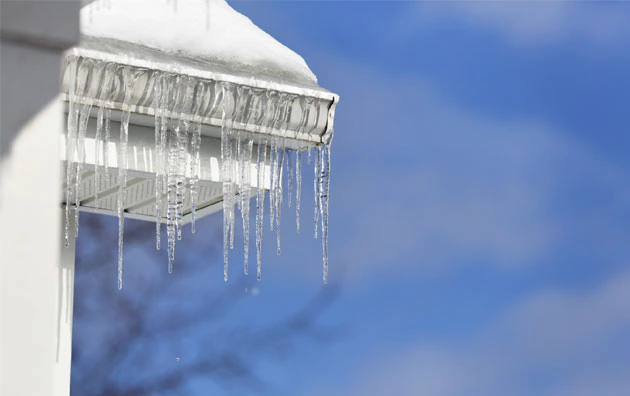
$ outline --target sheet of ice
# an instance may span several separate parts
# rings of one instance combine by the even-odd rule
[[[84,7],[81,12],[81,33],[87,36],[107,38],[136,43],[168,52],[179,52],[232,65],[240,65],[249,70],[259,69],[272,74],[289,75],[297,82],[316,84],[317,80],[302,57],[279,42],[252,23],[250,19],[234,10],[223,0],[178,0],[176,11],[172,3],[165,0],[110,0],[105,7],[98,0]]]

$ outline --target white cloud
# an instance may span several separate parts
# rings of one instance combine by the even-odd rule
[[[625,272],[600,283],[597,287],[584,293],[549,291],[536,293],[511,307],[498,321],[464,342],[455,340],[439,345],[417,345],[387,356],[379,355],[365,360],[371,362],[357,372],[351,385],[338,392],[322,392],[331,395],[353,394],[367,396],[388,394],[437,396],[478,395],[490,396],[532,394],[553,396],[568,395],[611,395],[622,394],[629,388],[630,360],[623,346],[630,327],[630,272]],[[548,383],[537,384],[536,379],[541,374],[549,376]]]
[[[534,1],[504,0],[502,1],[451,1],[423,2],[417,6],[417,18],[406,28],[417,27],[443,17],[452,17],[468,24],[480,26],[489,30],[494,30],[515,43],[529,45],[550,44],[569,39],[597,45],[624,44],[630,35],[630,30],[626,22],[630,12],[630,5],[622,2],[601,4],[597,2],[565,1]]]

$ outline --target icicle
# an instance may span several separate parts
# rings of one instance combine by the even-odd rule
[[[242,206],[241,211],[243,224],[244,248],[244,272],[247,276],[248,272],[249,249],[250,219],[251,182],[251,164],[253,148],[253,139],[249,136],[244,143],[244,160],[245,164],[241,186],[241,192]]]
[[[228,260],[231,228],[233,223],[234,213],[234,200],[233,165],[233,152],[232,134],[233,114],[237,106],[234,96],[233,85],[228,83],[221,83],[222,93],[222,115],[221,138],[221,152],[222,166],[224,222],[223,226],[224,238],[224,280],[227,281],[228,277]]]
[[[177,181],[177,236],[178,240],[182,240],[182,224],[184,205],[184,201],[186,193],[186,171],[190,166],[187,162],[189,158],[188,140],[189,124],[188,118],[191,114],[194,96],[194,81],[192,78],[184,77],[182,82],[183,92],[181,111],[176,128],[178,152]]]
[[[83,103],[80,109],[79,120],[79,127],[77,141],[77,156],[78,154],[76,176],[74,182],[75,183],[74,192],[75,230],[74,228],[75,239],[79,234],[79,210],[81,197],[79,193],[83,175],[83,165],[85,162],[85,155],[86,153],[85,142],[87,127],[93,103],[93,99],[96,95],[99,86],[101,74],[103,72],[105,64],[101,63],[95,66],[92,61],[84,61],[81,67],[80,74],[84,75],[85,81],[81,80],[81,86],[85,88],[83,98]],[[94,72],[96,76],[91,75]]]
[[[319,201],[321,216],[322,251],[323,265],[323,279],[326,284],[328,280],[328,209],[330,180],[330,145],[329,143],[322,146],[319,151],[321,171],[319,179],[319,192],[320,196]]]
[[[314,197],[315,201],[314,226],[314,236],[316,240],[318,237],[318,226],[320,211],[320,204],[321,206],[320,197],[320,183],[319,183],[321,164],[321,157],[320,152],[322,147],[320,146],[316,148],[317,152],[317,156],[315,160],[314,173]]]
[[[244,93],[244,90],[242,86],[236,86],[236,97],[239,98],[238,103],[239,107],[234,110],[234,121],[238,122],[236,126],[236,138],[234,145],[236,160],[234,163],[235,169],[233,169],[233,181],[235,185],[235,193],[239,193],[238,207],[240,211],[242,208],[242,200],[240,196],[241,190],[241,184],[244,166],[244,155],[242,134],[241,129],[244,124],[241,119],[243,115],[246,101],[243,97]],[[231,237],[231,247],[233,250],[233,240]]]
[[[261,236],[258,232],[262,233],[261,213],[265,208],[260,206],[264,202],[263,171],[264,163],[262,160],[262,152],[263,148],[261,140],[257,143],[256,156],[256,206],[255,229],[255,233],[257,256],[257,265],[260,258],[260,250]],[[252,117],[259,133],[265,129],[268,115],[266,110],[268,101],[268,96],[263,90],[255,89],[253,92],[251,110],[249,116]],[[246,276],[248,273],[248,258],[245,264]],[[249,179],[251,184],[251,164],[250,162]],[[249,236],[249,224],[247,226],[247,233]],[[251,141],[253,155],[253,137]],[[251,195],[248,199],[248,212],[249,210],[249,202]],[[249,213],[246,220],[249,222]],[[250,187],[250,196],[251,194],[251,185]]]
[[[259,168],[258,190],[257,205],[260,216],[258,220],[257,229],[257,279],[261,281],[261,268],[262,258],[261,254],[264,219],[264,211],[265,191],[264,186],[266,178],[271,176],[266,173],[267,165],[267,149],[268,143],[266,140],[261,149],[259,145],[259,152],[262,152],[262,157]]]
[[[195,105],[193,112],[195,125],[191,139],[191,167],[190,172],[191,176],[190,185],[191,209],[191,230],[193,234],[196,232],[196,207],[198,196],[198,189],[200,173],[200,165],[201,167],[200,156],[201,128],[200,111],[204,97],[204,84],[200,81],[197,86],[197,89]]]
[[[167,187],[167,228],[168,258],[168,272],[172,273],[175,256],[176,228],[177,194],[177,170],[178,158],[177,139],[173,131],[167,131],[167,144],[168,148],[167,173],[166,177]]]
[[[293,151],[289,149],[288,154],[288,178],[287,182],[288,196],[288,207],[291,208],[292,206],[293,182],[294,178],[293,155]]]
[[[278,174],[278,179],[276,191],[276,196],[275,200],[276,206],[276,220],[277,242],[277,254],[280,255],[281,253],[280,235],[281,221],[281,212],[283,200],[283,175],[285,151],[283,147],[280,151],[279,167]]]
[[[107,148],[104,143],[103,134],[104,123],[105,103],[109,98],[114,75],[114,64],[110,63],[105,67],[103,82],[99,96],[99,100],[100,102],[97,117],[97,125],[95,137],[95,144],[94,185],[94,201],[98,203],[98,196],[101,184],[102,176],[102,171],[104,164],[104,152]]]
[[[300,213],[301,197],[302,177],[301,173],[302,161],[302,153],[299,149],[296,154],[295,172],[296,174],[296,198],[295,196],[296,201],[295,205],[296,211],[296,227],[298,234],[300,231]]]
[[[270,205],[270,229],[274,230],[274,220],[276,223],[276,229],[279,224],[279,213],[282,202],[282,173],[284,158],[284,144],[280,145],[278,138],[272,137],[272,147],[271,145],[272,156],[271,167],[272,165],[271,176]],[[286,117],[287,102],[285,93],[280,93],[279,98],[274,115],[272,125],[275,130],[282,130]],[[277,232],[278,252],[279,250],[279,229]]]
[[[228,211],[229,215],[229,243],[230,249],[234,249],[235,227],[235,222],[236,218],[235,211],[235,207],[237,202],[239,207],[241,206],[241,201],[236,201],[236,195],[240,194],[239,187],[242,164],[242,140],[239,125],[237,125],[238,131],[235,138],[233,131],[235,121],[241,121],[244,114],[247,103],[246,99],[243,94],[244,88],[237,85],[233,96],[230,96],[233,104],[231,115],[228,119],[229,126],[228,127],[229,134],[227,147],[230,153],[229,157],[232,159],[228,162],[229,174],[228,172],[230,188]]]
[[[155,177],[154,187],[155,197],[155,210],[156,232],[156,249],[160,251],[161,235],[161,215],[160,211],[161,207],[162,185],[162,179],[163,175],[162,170],[163,153],[161,150],[160,138],[161,140],[161,119],[165,110],[162,106],[162,98],[163,94],[162,87],[162,73],[158,71],[154,76],[154,104],[153,102],[155,120],[154,121],[154,155]]]
[[[105,130],[104,147],[105,145],[104,152],[104,163],[105,173],[108,174],[109,172],[109,145],[111,138],[111,117],[112,113],[110,108],[105,110],[105,115],[104,126]]]
[[[124,100],[122,106],[123,110],[120,131],[120,137],[118,157],[119,175],[119,184],[117,204],[117,211],[119,223],[118,260],[118,287],[122,290],[123,282],[122,278],[123,262],[123,245],[124,223],[124,209],[126,198],[127,168],[127,152],[129,124],[131,109],[131,101],[134,87],[137,76],[132,73],[128,68],[123,68],[124,94]]]
[[[268,102],[268,111],[271,116],[270,121],[267,125],[267,134],[271,135],[269,160],[270,172],[270,183],[269,198],[270,218],[269,220],[270,230],[274,230],[275,210],[276,203],[275,205],[277,183],[278,155],[277,139],[272,134],[277,125],[282,113],[281,109],[282,103],[280,95],[276,92],[271,92],[269,95],[269,99],[273,99]]]
[[[269,197],[270,205],[270,230],[274,231],[275,209],[276,205],[275,203],[277,187],[277,180],[278,158],[278,151],[276,143],[276,137],[271,137],[270,157],[271,175]]]
[[[257,255],[257,273],[260,280],[262,233],[262,223],[264,212],[264,188],[263,184],[264,176],[264,167],[265,165],[263,157],[266,153],[266,147],[260,142],[257,147],[257,185],[256,208],[256,234],[255,232]]]
[[[239,189],[241,215],[243,230],[244,274],[248,274],[249,249],[250,233],[250,212],[251,190],[251,166],[253,150],[253,138],[244,132],[252,117],[257,115],[255,113],[259,104],[259,99],[249,87],[245,87],[238,92],[241,97],[239,112],[238,117],[240,121],[238,136],[238,150],[240,178]]]
[[[90,111],[92,106],[89,104],[83,104],[80,109],[79,122],[79,128],[77,138],[77,152],[76,171],[74,183],[75,183],[74,190],[74,234],[75,238],[78,238],[79,232],[79,210],[81,197],[80,192],[80,187],[82,179],[82,166],[85,161],[85,140],[87,125],[89,118]]]
[[[300,230],[301,191],[302,179],[301,171],[302,163],[302,150],[299,146],[296,151],[295,168],[291,167],[290,172],[291,170],[290,180],[293,180],[293,169],[295,169],[296,189],[295,205],[296,207],[296,229],[299,234]],[[299,97],[300,108],[302,109],[302,115],[300,123],[297,130],[298,133],[303,133],[309,118],[310,112],[310,106],[312,102],[312,98],[308,97]],[[289,205],[291,201],[289,198]]]
[[[244,249],[245,263],[247,259],[248,243],[248,235],[245,234],[246,230],[245,231],[246,222],[245,215],[246,211],[245,206],[246,204],[245,199],[246,190],[245,179],[246,155],[246,146],[247,142],[245,138],[243,140],[241,131],[239,129],[237,136],[237,147],[238,169],[238,173],[236,178],[239,195],[239,203],[238,203],[241,214],[241,218],[243,227]],[[232,238],[231,243],[234,242]],[[249,205],[248,201],[246,205]],[[233,223],[232,227],[234,227]],[[233,248],[232,244],[231,248]],[[244,271],[246,271],[245,267]]]
[[[182,95],[182,90],[185,89],[185,84],[181,81],[182,77],[178,75],[170,85],[173,93],[173,103],[172,114],[180,115],[180,120],[173,120],[174,129],[170,131],[166,128],[165,133],[166,143],[168,147],[167,172],[166,178],[167,208],[167,231],[168,253],[168,272],[172,273],[175,256],[175,247],[176,239],[179,235],[180,225],[180,196],[181,188],[178,186],[181,180],[180,171],[181,130],[180,126],[181,122],[181,110],[183,106]],[[168,90],[165,92],[172,92]]]
[[[170,172],[173,173],[174,181],[174,192],[173,201],[168,201],[173,205],[175,217],[174,218],[174,229],[177,240],[181,240],[181,221],[180,202],[179,198],[180,194],[180,168],[181,132],[183,102],[182,97],[184,88],[186,84],[187,77],[178,75],[175,80],[174,95],[174,103],[172,111],[173,115],[172,125],[173,127],[173,136],[175,148],[175,153],[173,158],[168,161],[175,161],[174,164],[168,163],[172,167]],[[172,260],[169,264],[169,273],[172,273],[173,263]]]
[[[68,93],[69,109],[67,123],[66,148],[65,147],[66,159],[66,180],[65,203],[65,223],[64,227],[65,239],[65,246],[69,247],[69,237],[70,205],[74,197],[73,180],[74,156],[76,145],[76,137],[78,125],[79,108],[77,104],[77,80],[78,68],[82,59],[71,56],[68,59],[68,83],[69,89]]]
[[[244,140],[241,135],[242,135],[240,130],[238,130],[236,136],[236,156],[237,160],[235,162],[236,169],[234,169],[235,192],[237,192],[239,197],[238,202],[238,209],[242,212],[242,206],[243,202],[242,195],[243,185],[242,187],[244,169],[245,165],[244,144]],[[233,242],[231,239],[231,245]],[[233,246],[230,247],[233,249]]]
[[[167,174],[169,170],[168,166],[170,158],[170,153],[167,146],[168,134],[168,111],[170,94],[173,89],[171,74],[163,73],[160,80],[161,94],[159,107],[160,109],[160,118],[159,123],[160,131],[159,144],[157,148],[159,159],[157,163],[158,180],[159,196],[156,197],[158,208],[164,208],[164,196],[167,195],[168,185]],[[169,262],[174,259],[174,248],[171,252],[170,236],[168,226],[168,218],[169,214],[168,197],[167,198],[166,212],[167,224],[167,254],[169,258]],[[160,232],[161,223],[156,226],[156,232]],[[173,258],[171,260],[171,253],[173,254]],[[155,236],[161,238],[162,236]]]
[[[230,206],[230,249],[234,249],[236,215],[234,207],[238,206],[239,210],[242,210],[241,184],[244,165],[244,157],[243,142],[241,130],[244,124],[243,119],[247,103],[247,98],[245,93],[246,89],[240,85],[235,85],[234,106],[232,116],[232,124],[237,123],[236,126],[232,125],[232,133],[236,137],[232,141],[230,147],[232,151],[231,176],[232,191],[234,200]],[[233,127],[237,129],[235,135]],[[235,198],[238,194],[238,200]]]

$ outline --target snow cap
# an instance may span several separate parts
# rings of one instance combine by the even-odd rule
[[[279,42],[254,24],[250,19],[234,10],[223,0],[97,0],[81,9],[81,33],[86,36],[113,39],[137,44],[167,52],[197,57],[213,62],[232,66],[236,69],[255,75],[288,76],[296,82],[310,85],[317,84],[317,79],[302,57]]]

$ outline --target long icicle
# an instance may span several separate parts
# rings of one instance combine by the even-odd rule
[[[238,148],[240,145],[240,136],[237,134],[236,138],[231,140],[230,144],[231,156],[232,160],[230,173],[231,177],[230,184],[231,182],[231,190],[229,210],[230,215],[229,217],[230,221],[229,228],[230,232],[229,239],[230,249],[234,248],[235,231],[236,203],[236,197],[238,193],[238,167],[239,163],[238,158]],[[234,137],[233,131],[233,127],[231,127],[232,134]],[[235,98],[239,98],[237,94]]]
[[[129,125],[130,115],[132,106],[131,101],[136,78],[132,71],[127,68],[123,68],[124,94],[124,100],[122,106],[123,110],[120,131],[120,138],[118,155],[119,177],[119,185],[117,203],[117,210],[119,223],[118,238],[118,288],[122,290],[123,282],[122,274],[123,268],[123,255],[124,221],[124,209],[126,198],[127,168],[127,152]]]
[[[85,162],[86,151],[85,142],[88,122],[93,104],[93,98],[95,98],[98,90],[101,74],[104,69],[105,63],[101,62],[95,66],[93,61],[86,61],[82,64],[82,68],[85,66],[87,70],[82,74],[85,76],[85,82],[81,81],[81,86],[85,86],[83,98],[83,103],[80,110],[79,121],[79,126],[77,142],[77,152],[78,156],[74,190],[75,190],[74,210],[75,214],[74,220],[75,224],[75,239],[79,234],[79,210],[81,199],[80,192],[80,188],[83,176],[83,165]],[[96,72],[96,76],[92,75]]]
[[[177,168],[178,158],[177,139],[173,130],[167,130],[167,148],[168,152],[166,180],[167,208],[167,228],[168,258],[168,272],[172,274],[175,256],[177,204]]]
[[[244,122],[242,121],[246,100],[240,100],[239,103],[240,107],[236,110],[234,115],[235,121],[238,120],[238,124],[236,128],[236,141],[235,145],[236,153],[236,160],[234,174],[235,184],[235,191],[239,194],[238,205],[239,210],[242,211],[242,185],[244,168],[245,164],[244,157],[244,142],[242,130],[244,126]],[[239,86],[238,85],[236,96],[243,99],[244,91],[243,87]],[[233,250],[233,239],[231,242]]]
[[[241,178],[240,198],[241,196],[241,211],[243,230],[244,275],[248,275],[249,269],[250,225],[250,206],[252,187],[252,175],[251,170],[252,166],[253,144],[253,137],[243,131],[244,138],[242,147]],[[240,129],[245,130],[251,119],[256,120],[258,115],[261,102],[260,94],[248,88],[243,91],[247,100],[245,105],[242,110]]]
[[[104,127],[105,131],[104,144],[104,170],[107,177],[109,174],[109,168],[110,164],[109,157],[109,149],[111,138],[111,122],[112,112],[110,108],[106,108],[105,112]]]
[[[198,196],[199,182],[201,165],[200,158],[201,130],[201,121],[200,112],[204,96],[205,88],[203,83],[199,82],[197,85],[197,90],[195,98],[195,105],[193,110],[195,123],[191,139],[191,167],[190,172],[191,176],[190,183],[191,219],[191,231],[194,235],[196,231],[196,208]]]
[[[319,182],[320,186],[320,202],[322,237],[323,278],[325,284],[328,282],[328,207],[330,183],[330,143],[323,145],[320,152],[321,173]]]
[[[221,83],[222,95],[222,107],[221,146],[222,173],[223,193],[223,228],[224,250],[224,280],[228,281],[229,246],[231,218],[233,215],[233,198],[234,194],[232,190],[232,144],[231,140],[232,136],[232,126],[234,106],[233,93],[233,85],[225,83]]]
[[[231,166],[230,175],[231,190],[229,210],[230,214],[230,222],[229,226],[230,232],[229,238],[230,242],[230,249],[234,249],[236,214],[236,207],[241,205],[240,199],[236,200],[237,195],[240,194],[239,186],[240,182],[240,177],[243,160],[241,147],[242,143],[241,134],[239,126],[237,124],[237,132],[234,134],[234,122],[238,120],[244,112],[243,109],[246,104],[243,95],[243,87],[237,85],[234,97],[234,104],[229,129],[233,138],[230,145],[231,155],[232,160],[230,163]]]
[[[178,203],[179,157],[180,148],[179,135],[180,123],[181,119],[174,118],[172,121],[173,128],[166,131],[167,135],[168,156],[166,181],[167,201],[167,231],[168,253],[168,272],[172,274],[175,256],[175,247],[179,224],[178,219],[179,204]],[[172,82],[172,109],[171,114],[175,117],[180,114],[180,110],[182,106],[182,102],[181,98],[184,87],[181,76],[177,75]]]
[[[318,224],[319,220],[321,203],[320,198],[320,183],[319,183],[321,164],[321,159],[320,152],[321,148],[319,145],[316,149],[316,154],[314,170],[314,195],[315,199],[314,228],[314,236],[316,240],[318,237]]]
[[[190,124],[188,118],[192,111],[195,84],[193,79],[186,77],[182,83],[184,86],[181,111],[179,118],[180,119],[179,126],[176,130],[178,142],[178,163],[177,186],[177,236],[178,240],[182,240],[182,226],[184,205],[184,201],[186,193],[186,171],[190,166],[188,163],[189,155],[188,157],[189,149],[188,145],[189,141],[188,136]]]
[[[277,161],[278,153],[276,141],[276,138],[272,136],[271,140],[270,153],[270,160],[271,172],[269,197],[270,217],[269,223],[270,225],[270,230],[274,231],[275,209],[275,203],[277,183]]]
[[[235,136],[230,146],[232,160],[231,165],[231,189],[232,193],[231,197],[232,200],[229,206],[230,210],[230,222],[229,227],[230,233],[229,237],[230,243],[230,249],[234,249],[236,215],[234,207],[238,205],[240,211],[242,208],[242,199],[236,200],[236,194],[240,196],[241,192],[240,187],[244,163],[243,148],[242,150],[243,143],[241,130],[243,126],[243,118],[247,104],[247,98],[244,93],[250,89],[237,84],[234,99],[234,103],[232,115],[230,129]],[[237,133],[233,133],[234,123],[237,122]]]
[[[286,146],[285,139],[282,138],[279,150],[279,158],[277,158],[278,165],[277,174],[277,182],[275,192],[275,216],[276,226],[277,254],[281,255],[281,213],[284,195],[283,190],[284,185],[283,178],[285,162]],[[279,106],[280,110],[279,122],[277,128],[283,135],[286,135],[288,128],[291,114],[290,112],[292,105],[292,97],[284,93],[281,93]]]
[[[156,250],[160,250],[161,246],[161,207],[162,185],[163,152],[161,150],[160,137],[161,139],[161,123],[162,115],[165,110],[162,106],[162,98],[163,94],[162,87],[162,73],[158,71],[154,76],[154,104],[153,102],[155,120],[154,121],[154,156],[155,178],[154,184],[155,202],[155,210],[156,234],[155,242]]]
[[[295,155],[295,168],[296,193],[295,199],[296,221],[296,229],[298,233],[300,232],[301,224],[300,225],[301,205],[302,172],[302,148],[298,146]],[[299,100],[300,107],[302,110],[302,115],[298,130],[297,128],[298,133],[304,133],[305,128],[309,120],[310,112],[310,108],[312,104],[312,98],[308,97],[300,97]]]
[[[268,135],[271,135],[270,142],[270,181],[269,200],[270,216],[269,220],[270,230],[274,230],[275,211],[276,203],[275,203],[277,190],[278,150],[277,138],[273,135],[274,131],[278,126],[278,122],[282,114],[282,96],[276,92],[272,92],[270,95],[270,101],[269,103],[272,116],[269,124],[268,125]]]
[[[244,160],[245,164],[241,191],[242,205],[241,213],[242,211],[244,246],[244,272],[247,276],[248,272],[250,229],[250,211],[251,189],[251,166],[253,147],[253,139],[249,136],[244,143]]]
[[[264,224],[265,188],[267,180],[271,189],[271,184],[273,169],[273,150],[272,145],[268,139],[258,143],[262,144],[262,148],[258,147],[263,156],[260,161],[258,177],[258,196],[257,203],[259,216],[257,227],[257,280],[261,281],[262,255],[262,243]],[[278,96],[276,92],[270,91],[264,93],[264,101],[261,105],[262,111],[261,119],[262,131],[264,136],[269,136],[279,114],[278,109]],[[272,205],[270,203],[270,221],[273,225]],[[273,194],[271,190],[269,192],[269,199],[272,200]]]
[[[263,228],[264,206],[264,198],[265,194],[264,185],[265,165],[266,157],[266,145],[260,142],[257,148],[257,186],[256,209],[256,238],[257,260],[257,277],[260,281],[261,273],[261,259],[262,237]]]
[[[174,211],[175,215],[175,231],[177,240],[181,240],[182,235],[181,228],[181,216],[182,218],[180,199],[182,178],[180,168],[182,159],[180,156],[182,149],[182,134],[183,136],[182,127],[183,122],[182,118],[183,112],[185,91],[186,89],[188,78],[187,76],[177,76],[177,85],[175,103],[173,110],[174,115],[173,124],[173,129],[176,149],[175,162],[173,170],[174,174],[175,182]],[[169,273],[171,273],[173,268],[173,263],[171,262],[169,266]]]
[[[109,98],[111,92],[115,68],[115,64],[111,63],[108,63],[105,69],[103,82],[99,96],[99,107],[97,117],[97,125],[95,137],[95,153],[94,176],[94,202],[98,205],[99,194],[103,175],[102,174],[105,164],[105,155],[104,151],[108,149],[105,144],[103,135],[105,110],[106,102]]]
[[[294,178],[294,167],[293,154],[293,150],[288,150],[287,162],[288,170],[287,188],[288,190],[288,207],[291,208],[292,206],[293,184]]]
[[[283,175],[285,151],[283,143],[280,153],[279,165],[277,186],[276,189],[276,220],[277,242],[277,254],[280,255],[281,253],[281,212],[283,201]]]
[[[255,229],[255,240],[257,252],[257,259],[258,261],[259,240],[260,242],[259,229],[259,225],[261,213],[260,201],[261,201],[261,164],[262,166],[261,159],[262,161],[261,151],[262,149],[260,141],[257,146],[256,165],[256,206]],[[245,264],[245,274],[248,275],[248,261]]]
[[[66,161],[66,179],[65,202],[65,223],[64,227],[65,239],[65,246],[69,247],[69,236],[70,206],[74,196],[73,185],[73,176],[74,160],[76,148],[76,137],[78,125],[79,108],[77,104],[77,79],[78,69],[81,59],[70,55],[67,60],[68,64],[68,83],[69,89],[68,93],[69,109],[67,123],[66,148],[65,147]]]
[[[298,234],[300,231],[300,221],[301,199],[302,177],[302,151],[297,149],[295,166],[296,180],[296,195],[295,199],[296,199],[295,205],[296,213],[296,227]]]
[[[158,181],[159,194],[156,198],[157,207],[161,210],[165,207],[164,202],[164,197],[167,193],[168,189],[168,182],[167,177],[169,160],[170,158],[167,144],[168,136],[168,128],[169,116],[168,109],[170,105],[170,95],[172,88],[172,76],[166,73],[163,73],[160,80],[161,92],[160,102],[159,106],[160,110],[159,129],[159,144],[156,151],[158,152],[159,160],[157,163]],[[171,254],[169,236],[168,221],[169,215],[167,202],[165,216],[167,220],[167,254],[170,261]],[[158,244],[157,240],[161,238],[161,224],[156,224],[156,245]]]

